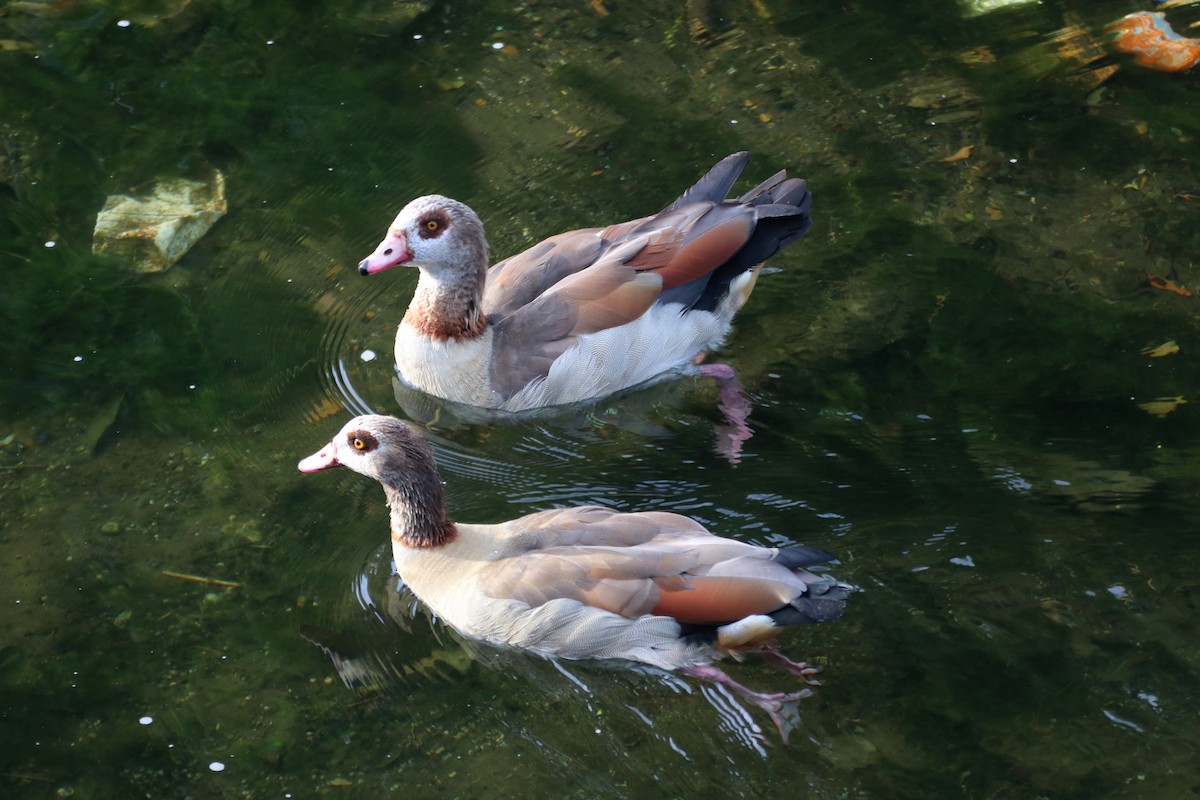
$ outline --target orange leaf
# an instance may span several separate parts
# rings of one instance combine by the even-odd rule
[[[1192,293],[1182,285],[1171,280],[1158,275],[1149,275],[1148,280],[1149,284],[1154,288],[1175,293],[1185,297],[1191,297]]]
[[[944,158],[938,160],[938,163],[952,163],[964,160],[970,157],[974,148],[974,145],[968,145],[961,148],[954,153]]]
[[[341,404],[329,398],[325,398],[315,405],[305,417],[305,421],[311,423],[315,423],[327,418],[334,416],[342,411]]]

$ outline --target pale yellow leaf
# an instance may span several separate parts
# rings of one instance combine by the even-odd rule
[[[1160,398],[1155,400],[1137,404],[1140,408],[1148,413],[1158,417],[1164,417],[1174,411],[1179,406],[1187,403],[1186,399],[1181,396]]]
[[[1157,346],[1144,349],[1140,352],[1144,355],[1155,358],[1177,354],[1181,351],[1179,345],[1172,339]]]

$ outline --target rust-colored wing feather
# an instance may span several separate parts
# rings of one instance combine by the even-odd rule
[[[671,212],[682,218],[672,224],[658,225],[659,219],[653,220],[655,228],[650,244],[627,263],[633,268],[652,271],[662,278],[664,288],[672,288],[703,277],[725,263],[746,244],[754,230],[756,219],[754,213],[741,206],[715,206],[711,204],[695,204],[682,210],[691,213]]]
[[[755,557],[738,557],[709,566],[703,573],[690,576],[686,587],[663,589],[651,613],[671,616],[681,621],[696,624],[722,624],[756,614],[767,614],[782,608],[805,590],[806,583],[790,570],[773,561]]]

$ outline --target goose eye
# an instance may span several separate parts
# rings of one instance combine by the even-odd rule
[[[364,453],[371,452],[377,447],[378,443],[374,436],[369,432],[362,430],[350,432],[347,436],[347,441],[354,450]]]
[[[422,216],[418,219],[417,233],[420,238],[426,240],[440,237],[444,231],[448,229],[450,225],[450,220],[446,214],[440,210],[433,210]]]

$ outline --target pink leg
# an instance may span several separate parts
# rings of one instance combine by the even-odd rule
[[[716,450],[734,464],[739,464],[742,444],[754,434],[745,421],[753,408],[742,390],[734,370],[727,364],[716,363],[700,365],[700,375],[715,379],[720,398],[718,405],[725,416],[728,423],[718,429],[718,439]]]
[[[719,668],[713,665],[703,665],[685,668],[685,674],[723,686],[753,703],[766,712],[776,726],[785,745],[788,740],[788,732],[800,719],[795,705],[799,700],[812,695],[811,690],[807,689],[791,693],[765,693],[754,691],[735,681]]]
[[[775,644],[764,644],[759,647],[758,651],[764,660],[774,664],[803,679],[810,685],[820,685],[820,681],[816,680],[813,676],[820,673],[820,668],[809,665],[805,662],[797,662],[790,659],[781,652]]]

